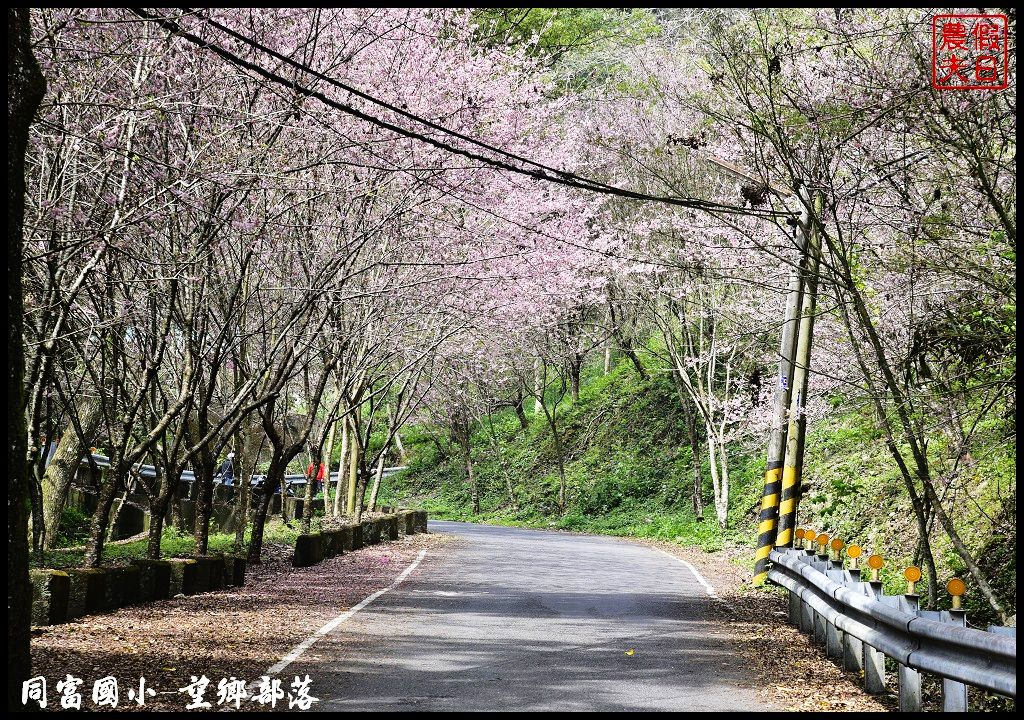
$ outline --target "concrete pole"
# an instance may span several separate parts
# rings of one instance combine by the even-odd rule
[[[807,228],[807,263],[804,282],[804,293],[799,326],[793,382],[793,390],[788,419],[786,450],[782,476],[782,496],[780,506],[777,545],[784,548],[792,546],[803,461],[806,427],[805,406],[809,383],[811,347],[812,343],[820,260],[820,234],[810,221]],[[818,197],[810,197],[808,203],[818,204]]]
[[[769,437],[766,468],[758,530],[758,547],[755,555],[754,586],[760,586],[767,580],[768,557],[776,542],[781,484],[788,426],[787,419],[794,373],[798,323],[803,293],[803,274],[806,264],[806,221],[799,226],[798,243],[800,250],[800,263],[790,272],[786,305],[779,350],[779,369],[773,401],[772,425]]]

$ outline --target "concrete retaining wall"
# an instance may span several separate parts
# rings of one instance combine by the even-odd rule
[[[298,536],[293,557],[293,565],[297,567],[308,567],[333,556],[359,549],[363,546],[398,540],[402,536],[426,531],[427,515],[425,511],[401,510],[373,519],[368,518],[357,524],[346,524],[337,529]]]
[[[246,561],[243,556],[223,554],[190,558],[136,559],[129,566],[106,568],[77,568],[66,570],[31,570],[33,625],[48,625],[62,623],[86,615],[112,611],[121,607],[216,590],[244,584]],[[300,535],[296,542],[293,564],[298,567],[314,565],[327,558],[360,549],[365,545],[397,540],[401,536],[426,531],[426,512],[405,510],[320,533]]]

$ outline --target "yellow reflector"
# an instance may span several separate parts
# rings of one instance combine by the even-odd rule
[[[905,579],[909,582],[917,582],[921,579],[922,575],[920,568],[916,566],[910,566],[905,569],[904,574]]]
[[[883,560],[881,556],[876,554],[872,554],[867,561],[868,566],[872,569],[881,569],[883,565]]]
[[[836,538],[831,541],[831,548],[835,551],[840,551],[844,547],[845,543],[839,538]]]
[[[953,596],[962,596],[965,592],[966,588],[964,582],[958,578],[952,578],[947,584],[947,591]]]
[[[803,539],[805,534],[803,528],[799,528],[795,531],[795,535],[797,539]]]
[[[830,538],[827,534],[823,533],[817,536],[817,543],[823,546],[828,543]]]
[[[855,544],[851,544],[846,551],[847,556],[853,558],[857,558],[861,556],[862,550],[860,546]]]

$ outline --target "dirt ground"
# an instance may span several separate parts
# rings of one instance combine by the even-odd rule
[[[732,636],[761,678],[759,693],[775,706],[796,711],[889,711],[897,709],[897,697],[893,691],[878,697],[864,692],[859,674],[844,671],[825,656],[824,650],[813,644],[808,636],[788,624],[785,595],[779,589],[755,590],[750,586],[751,574],[732,561],[736,555],[750,552],[749,548],[738,548],[709,553],[693,548],[684,548],[672,543],[644,539],[635,541],[658,548],[692,563],[716,590]],[[763,647],[763,652],[752,652],[750,648]]]
[[[222,679],[258,680],[281,657],[328,621],[389,583],[426,548],[430,551],[414,573],[429,572],[429,566],[455,539],[443,534],[417,534],[390,543],[371,546],[301,569],[291,567],[292,548],[285,546],[267,546],[263,564],[249,567],[245,586],[125,608],[112,613],[84,617],[70,623],[32,629],[33,675],[47,679],[48,710],[61,710],[61,692],[56,686],[69,674],[84,681],[76,690],[82,696],[81,709],[112,710],[93,702],[93,683],[110,675],[117,679],[119,698],[117,710],[184,710],[193,698],[181,690],[203,676],[210,680],[203,697],[213,710],[224,710],[229,704],[218,704],[218,685]],[[271,706],[244,701],[242,710],[269,710]],[[145,679],[145,707],[137,705],[141,677]],[[285,671],[280,677],[285,692],[294,679]],[[277,701],[277,709],[288,708],[286,698]]]

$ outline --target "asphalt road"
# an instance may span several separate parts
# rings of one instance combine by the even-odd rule
[[[431,531],[459,534],[466,542],[425,563],[402,584],[348,620],[319,643],[316,655],[329,660],[297,661],[286,673],[310,673],[314,695],[322,699],[317,710],[449,710],[771,710],[756,698],[744,661],[715,618],[716,606],[689,568],[656,550],[610,538],[444,522],[430,522]]]

